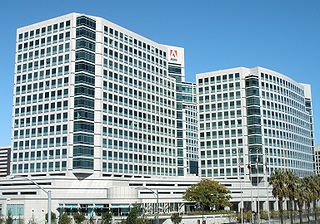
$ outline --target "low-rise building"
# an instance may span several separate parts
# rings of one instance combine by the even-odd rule
[[[10,159],[11,147],[9,146],[1,146],[0,149],[0,177],[4,177],[8,175],[10,172]]]

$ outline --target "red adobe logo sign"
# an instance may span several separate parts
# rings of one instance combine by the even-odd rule
[[[173,57],[177,57],[177,50],[170,50],[170,56]]]

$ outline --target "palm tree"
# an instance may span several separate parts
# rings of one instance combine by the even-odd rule
[[[298,207],[299,216],[300,222],[300,224],[302,224],[302,210],[306,200],[307,194],[305,189],[305,185],[303,179],[298,179],[297,185],[297,189],[295,197],[296,199],[296,203]]]
[[[308,189],[307,189],[310,194],[309,196],[311,201],[309,202],[312,203],[313,203],[313,207],[315,216],[315,221],[317,224],[317,211],[316,206],[318,198],[319,200],[320,189],[320,185],[319,187],[320,182],[319,180],[319,176],[310,176],[306,178],[307,184]],[[309,205],[310,207],[310,204]]]
[[[313,201],[313,206],[315,217],[315,221],[317,224],[317,201],[319,200],[320,196],[320,176],[318,175],[314,176],[312,176],[313,182],[313,187],[315,195],[315,197]]]
[[[280,170],[274,170],[276,171],[272,173],[269,181],[272,186],[273,186],[272,193],[275,198],[278,198],[278,206],[280,213],[280,218],[281,224],[283,224],[283,199],[285,198],[287,194],[286,189],[286,180],[287,178],[284,171]]]
[[[290,171],[286,171],[285,173],[286,177],[286,190],[287,196],[289,199],[290,212],[290,216],[291,224],[293,224],[293,205],[295,197],[297,193],[297,183],[299,179],[299,178],[297,175]]]
[[[304,177],[303,179],[305,187],[304,187],[306,194],[306,203],[308,215],[308,223],[310,223],[310,206],[313,201],[317,199],[315,191],[313,187],[314,185],[312,176],[306,176],[308,177]]]

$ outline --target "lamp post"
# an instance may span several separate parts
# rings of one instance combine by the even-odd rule
[[[47,194],[48,200],[48,224],[51,224],[51,192],[50,190],[46,190],[33,180],[32,179],[28,177],[12,175],[9,175],[5,178],[10,179],[21,178],[27,180],[31,182],[44,192]]]
[[[157,212],[156,213],[156,224],[159,224],[159,193],[157,188],[155,191],[149,188],[142,186],[140,187],[134,188],[137,189],[145,189],[150,191],[154,194],[156,195]]]

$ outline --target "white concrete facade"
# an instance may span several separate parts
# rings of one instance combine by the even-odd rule
[[[32,177],[32,179],[45,189],[52,191],[52,210],[57,216],[62,209],[70,214],[78,210],[84,212],[89,216],[100,217],[102,212],[111,210],[118,219],[127,214],[129,206],[137,203],[142,204],[148,214],[154,214],[156,207],[156,196],[151,190],[159,192],[160,214],[167,214],[174,211],[184,212],[192,209],[193,205],[183,200],[182,196],[188,187],[199,182],[201,177],[170,177],[148,178],[109,178],[105,177],[99,178],[89,177],[81,180],[73,177]],[[14,180],[8,180],[4,178],[0,180],[0,189],[2,196],[0,200],[3,216],[10,207],[21,208],[20,213],[14,213],[14,218],[18,220],[20,215],[27,223],[33,216],[38,223],[43,223],[45,215],[47,212],[47,195],[28,180],[18,177]],[[235,205],[234,209],[239,209],[239,203],[242,199],[245,207],[249,207],[250,202],[253,201],[254,211],[257,206],[257,201],[260,201],[260,207],[267,210],[267,201],[276,209],[275,199],[271,198],[271,189],[265,188],[263,182],[259,188],[252,187],[250,180],[240,180],[236,178],[234,179],[215,179],[230,189],[232,197],[231,202]]]
[[[100,217],[102,212],[111,211],[117,216],[126,215],[129,207],[136,203],[143,204],[148,213],[155,212],[156,196],[148,189],[158,190],[159,194],[160,211],[161,213],[178,210],[183,211],[182,203],[182,193],[186,190],[188,186],[197,182],[200,178],[180,178],[180,179],[169,177],[147,179],[141,178],[95,178],[91,177],[81,180],[70,177],[41,177],[33,177],[32,179],[47,190],[51,190],[52,194],[52,211],[58,215],[61,208],[68,213],[74,212],[76,208],[90,216]],[[13,206],[22,208],[20,218],[24,218],[26,222],[32,217],[36,218],[38,223],[43,223],[45,215],[47,212],[47,195],[27,180],[17,177],[15,181],[3,179],[0,180],[0,184],[2,196],[0,201],[4,215],[6,210]],[[19,218],[19,213],[13,213],[15,219]]]

